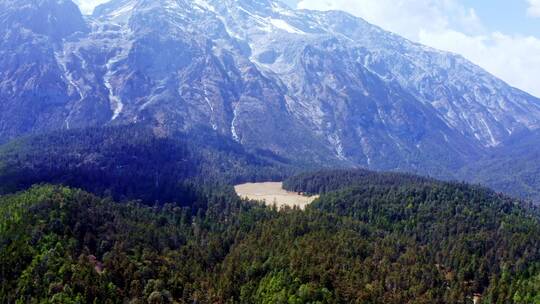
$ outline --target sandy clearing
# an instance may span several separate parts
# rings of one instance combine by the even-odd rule
[[[313,196],[309,197],[300,195],[297,193],[284,190],[281,182],[267,182],[263,183],[248,183],[235,186],[235,191],[240,197],[252,200],[262,201],[267,205],[275,205],[279,208],[286,206],[292,207],[296,206],[303,209],[317,198],[319,196]]]

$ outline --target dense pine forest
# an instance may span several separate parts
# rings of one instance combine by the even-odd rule
[[[173,138],[156,136],[148,130],[131,127],[65,132],[19,140],[0,149],[0,176],[3,195],[0,199],[0,298],[2,303],[397,303],[472,303],[475,298],[482,303],[540,303],[540,210],[533,206],[480,187],[457,183],[447,183],[412,175],[354,170],[335,170],[296,174],[305,169],[264,151],[246,151],[233,143],[216,137],[207,139],[178,134]],[[240,199],[231,187],[236,182],[279,179],[287,178],[283,184],[288,190],[322,195],[304,211],[297,209],[276,209]]]
[[[202,185],[231,184],[244,181],[279,180],[297,170],[288,161],[266,151],[247,151],[239,144],[214,133],[201,130],[195,134],[178,133],[167,136],[157,136],[152,129],[133,125],[118,127],[86,129],[66,131],[20,139],[0,147],[0,193],[9,193],[27,188],[38,183],[60,184],[80,188],[102,196],[112,196],[115,200],[138,199],[151,205],[169,202],[181,203],[185,206],[191,206],[196,198],[196,193]]]

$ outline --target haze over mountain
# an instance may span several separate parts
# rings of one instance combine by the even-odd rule
[[[24,134],[83,127],[138,123],[155,126],[162,132],[209,128],[248,147],[268,150],[289,158],[325,164],[357,165],[375,169],[412,171],[446,177],[464,165],[489,154],[492,148],[502,146],[517,132],[538,129],[540,121],[540,100],[510,86],[457,55],[438,51],[409,41],[343,12],[333,11],[328,12],[293,10],[278,1],[156,0],[113,0],[97,7],[92,16],[83,16],[73,2],[56,0],[24,1],[1,0],[0,33],[4,38],[0,43],[0,139],[4,141]]]

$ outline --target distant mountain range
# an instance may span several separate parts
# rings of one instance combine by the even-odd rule
[[[381,170],[402,170],[442,177],[484,181],[477,173],[483,170],[467,170],[472,163],[483,163],[499,151],[518,152],[517,134],[533,132],[540,127],[540,100],[508,85],[458,55],[438,51],[409,41],[343,12],[292,10],[276,0],[114,0],[97,7],[93,15],[83,16],[74,2],[63,0],[0,0],[0,141],[4,142],[21,135],[67,129],[136,123],[150,125],[158,132],[165,134],[181,131],[195,132],[200,129],[210,129],[249,148],[267,150],[287,158],[325,165],[358,166]]]

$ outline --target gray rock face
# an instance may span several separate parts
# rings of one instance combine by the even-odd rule
[[[4,140],[23,134],[53,129],[140,122],[156,125],[166,130],[211,128],[249,147],[267,149],[292,158],[327,163],[360,165],[376,169],[399,169],[430,173],[454,170],[503,142],[515,132],[540,127],[540,100],[511,87],[459,56],[434,50],[411,42],[342,12],[323,12],[292,10],[275,0],[113,0],[97,8],[92,16],[82,17],[73,2],[60,0],[0,1],[0,31],[0,111],[0,138]]]
[[[67,60],[68,55],[63,53],[63,46],[70,37],[79,41],[88,35],[89,27],[75,4],[69,1],[25,0],[10,1],[0,1],[0,77],[0,139],[4,140],[24,134],[64,128],[68,117],[79,110],[84,112],[80,125],[89,125],[106,122],[108,103],[101,100],[83,100],[76,89],[74,74],[77,67]]]

